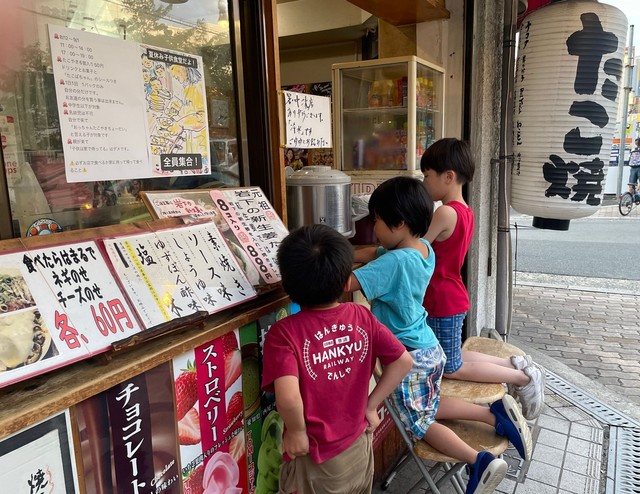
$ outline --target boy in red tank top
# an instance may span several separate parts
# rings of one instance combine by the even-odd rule
[[[444,138],[431,145],[421,158],[421,170],[424,175],[424,185],[434,201],[441,201],[443,205],[436,209],[425,238],[431,243],[436,259],[435,271],[427,288],[423,304],[428,313],[428,324],[434,331],[447,357],[444,376],[451,379],[494,383],[507,383],[512,394],[521,401],[524,418],[535,419],[540,413],[544,399],[545,372],[543,368],[533,362],[530,356],[513,356],[509,359],[495,357],[476,352],[461,351],[461,338],[463,321],[469,308],[469,297],[461,275],[461,269],[473,235],[474,221],[473,211],[463,199],[462,186],[472,180],[475,168],[469,144],[454,138]]]

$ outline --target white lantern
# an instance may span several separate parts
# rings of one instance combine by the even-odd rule
[[[595,213],[601,205],[619,98],[622,92],[623,63],[628,19],[619,9],[593,0],[566,0],[549,5],[534,11],[524,19],[520,27],[515,88],[514,119],[514,160],[511,176],[511,205],[515,210],[534,217],[534,227],[568,230],[570,219],[585,217]]]

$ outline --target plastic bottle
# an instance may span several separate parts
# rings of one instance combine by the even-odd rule
[[[387,102],[385,106],[394,106],[396,98],[394,88],[395,90],[395,85],[393,81],[391,80],[386,80],[385,83],[386,96]]]
[[[381,99],[382,97],[380,87],[380,81],[376,80],[372,84],[369,91],[368,104],[369,107],[381,107]]]

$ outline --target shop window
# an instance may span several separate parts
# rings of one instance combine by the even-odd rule
[[[9,188],[10,212],[15,236],[35,235],[34,223],[45,218],[53,230],[67,230],[148,219],[147,211],[139,198],[140,190],[184,189],[241,185],[236,141],[237,125],[228,8],[224,0],[189,0],[181,4],[164,0],[9,0],[17,6],[22,44],[16,60],[0,62],[0,133],[4,168]]]

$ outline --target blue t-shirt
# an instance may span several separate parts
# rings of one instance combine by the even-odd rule
[[[439,342],[426,321],[427,313],[422,304],[426,289],[435,267],[435,256],[429,242],[421,238],[421,241],[429,248],[429,254],[426,260],[418,250],[411,248],[388,250],[380,247],[377,252],[377,258],[353,272],[362,288],[364,294],[371,304],[371,310],[381,323],[388,327],[405,346],[415,349],[434,348]]]

